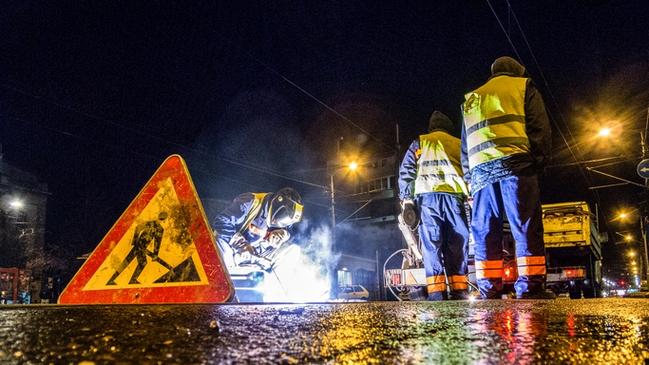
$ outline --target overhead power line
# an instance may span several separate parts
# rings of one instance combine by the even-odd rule
[[[518,52],[510,37],[509,33],[505,28],[499,17],[496,12],[491,3],[489,0],[486,0],[487,3],[492,12],[505,35],[507,39],[515,54],[519,60],[522,60],[522,58]]]
[[[562,115],[557,101],[553,94],[538,62],[519,22],[508,0],[505,0],[521,34],[532,56],[536,66],[538,69],[545,86],[552,99],[560,119],[565,126],[571,138],[574,142],[574,137],[571,132],[569,127]],[[522,58],[508,33],[491,3],[490,0],[485,0],[501,28],[518,59],[522,61]],[[564,143],[569,151],[575,162],[580,161],[562,130],[554,118],[550,117],[550,119],[555,128],[559,133]],[[592,186],[593,185],[590,178],[580,164],[578,168],[588,186]],[[595,191],[594,194],[599,202],[599,195]]]
[[[560,120],[565,127],[574,145],[577,154],[583,156],[569,125],[568,124],[565,118],[553,91],[545,75],[522,28],[514,11],[511,7],[509,0],[505,0],[510,8],[512,15],[517,26],[535,64],[544,83],[545,87],[551,98]],[[574,159],[577,161],[577,156],[572,150],[565,136],[554,120],[552,119],[562,138]],[[583,165],[579,165],[579,169],[582,175],[585,179],[588,186],[592,186],[594,185],[590,176],[583,168]],[[598,202],[601,204],[599,192],[595,191],[594,195]]]
[[[542,69],[522,28],[514,11],[511,7],[509,0],[506,1],[511,11],[511,13],[524,41],[537,68],[545,86],[552,99],[558,114],[561,120],[566,127],[566,129],[573,143],[575,143],[575,148],[581,155],[578,145],[576,145],[574,136],[562,113],[556,98],[548,82]]]
[[[141,130],[136,128],[130,127],[114,121],[91,114],[84,111],[43,96],[34,94],[3,82],[2,87],[32,98],[42,101],[76,114],[117,127],[126,131],[140,135],[145,136],[154,140],[204,156],[217,159],[238,166],[290,181],[317,188],[327,190],[327,186],[315,183],[286,175],[274,170],[257,166],[231,158],[220,156],[215,156],[204,151],[176,142],[161,137]],[[77,138],[80,136],[76,136],[64,131],[57,131],[60,133],[69,135]],[[43,127],[42,123],[37,125]]]
[[[394,150],[395,148],[382,140],[376,137],[356,123],[349,118],[339,112],[320,99],[315,96],[293,81],[272,67],[260,60],[250,53],[248,53],[249,57],[264,67],[271,72],[276,75],[325,108],[366,135],[381,144],[388,147],[389,149]]]
[[[4,117],[22,123],[31,124],[48,131],[51,132],[60,134],[93,146],[102,146],[108,149],[116,151],[146,158],[152,161],[156,161],[159,157],[149,154],[139,152],[116,145],[97,140],[93,138],[89,138],[73,133],[50,127],[37,122],[9,115],[5,115]],[[192,171],[204,174],[204,175],[226,180],[239,184],[246,185],[253,188],[260,188],[260,186],[253,184],[221,174],[217,174],[204,168],[193,167]],[[309,204],[325,208],[329,208],[329,205],[319,203],[309,200],[305,200],[303,201]],[[232,161],[232,163],[236,163],[236,161]],[[344,213],[346,211],[340,211]]]

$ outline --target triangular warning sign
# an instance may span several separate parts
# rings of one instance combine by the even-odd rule
[[[214,238],[185,163],[179,155],[172,155],[166,159],[102,240],[73,278],[59,297],[59,304],[173,303],[215,303],[228,301],[233,295],[234,291],[230,278],[214,242]]]

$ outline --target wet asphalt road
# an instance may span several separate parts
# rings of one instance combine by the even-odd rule
[[[492,363],[575,363],[644,364],[649,360],[649,299],[604,299],[571,301],[565,298],[552,301],[492,301],[429,303],[420,302],[400,303],[394,302],[292,305],[168,305],[134,306],[0,306],[0,363],[98,364],[103,363],[287,363],[447,363],[451,364]]]

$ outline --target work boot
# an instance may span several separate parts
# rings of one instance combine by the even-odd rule
[[[524,294],[518,295],[517,295],[516,299],[556,299],[556,295],[552,292],[543,290],[545,291],[522,293]]]
[[[502,291],[488,290],[479,290],[480,296],[477,298],[482,299],[502,299],[502,295],[503,295]]]
[[[430,301],[442,301],[447,299],[447,297],[446,292],[431,292],[433,293],[428,293],[427,300]]]
[[[485,293],[477,291],[479,292],[474,292],[468,299],[483,301],[481,300],[489,300],[502,299],[504,295],[500,292],[489,292]]]

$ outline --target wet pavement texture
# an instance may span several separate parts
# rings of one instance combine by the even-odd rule
[[[440,302],[387,302],[286,305],[228,305],[8,306],[0,307],[0,363],[100,364],[105,363],[203,363],[226,364],[249,363],[255,364],[276,363],[294,364],[311,363],[373,363],[377,364],[408,363],[488,364],[493,363],[583,363],[638,364],[649,363],[649,299],[604,299],[578,300],[558,299],[537,301],[511,300]]]

